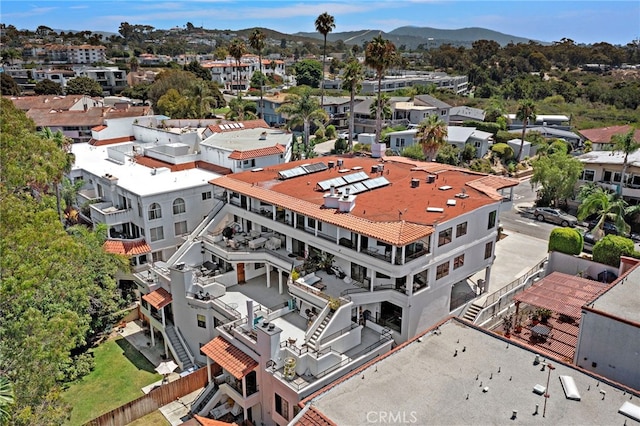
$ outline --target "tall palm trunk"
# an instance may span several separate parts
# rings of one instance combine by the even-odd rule
[[[350,107],[349,116],[349,128],[348,143],[348,147],[349,151],[352,151],[353,147],[354,122],[354,118],[355,96],[355,85],[352,86],[350,94],[350,98],[349,109]]]
[[[264,83],[263,78],[266,78],[265,77],[262,71],[262,61],[261,52],[259,52],[259,61],[260,83],[260,118],[264,120],[264,112],[263,93]]]
[[[376,138],[379,144],[381,142],[381,129],[382,125],[381,120],[381,112],[382,108],[381,101],[381,87],[382,73],[378,73],[378,94],[377,98],[376,119]]]
[[[518,163],[521,159],[521,155],[522,155],[525,138],[527,125],[528,125],[528,118],[525,117],[523,121],[523,127],[522,129],[521,140],[518,155],[517,155],[516,160]]]

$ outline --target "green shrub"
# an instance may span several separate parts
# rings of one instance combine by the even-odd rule
[[[508,141],[513,139],[517,136],[512,133],[506,132],[508,131],[500,130],[495,136],[495,143],[505,143],[505,145]]]
[[[492,145],[491,149],[493,153],[503,160],[507,160],[513,158],[514,154],[514,149],[505,143],[497,143]]]
[[[596,262],[618,267],[620,263],[620,257],[623,255],[627,256],[632,255],[635,253],[634,244],[632,240],[621,236],[607,235],[596,243],[593,248],[593,260]]]
[[[335,139],[337,135],[336,129],[334,125],[328,125],[325,130],[325,137],[328,139]]]
[[[555,251],[571,255],[579,255],[582,251],[584,242],[582,234],[576,229],[568,227],[562,228],[554,228],[551,233],[549,238],[548,251]]]
[[[481,159],[475,159],[471,161],[469,168],[473,171],[485,173],[492,173],[491,162],[487,159],[483,158]]]
[[[421,146],[416,144],[417,145],[412,145],[403,149],[401,152],[401,156],[423,161],[425,158],[424,152]]]
[[[315,135],[316,139],[320,139],[324,140],[325,138],[325,130],[321,127],[317,129],[314,135]]]
[[[489,122],[479,122],[470,120],[463,122],[463,126],[468,127],[474,127],[479,130],[487,132],[496,135],[502,128],[501,124],[497,123]]]

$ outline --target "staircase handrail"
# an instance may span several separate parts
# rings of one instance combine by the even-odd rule
[[[185,350],[186,353],[193,366],[195,367],[196,363],[195,362],[195,358],[186,342],[180,330],[177,326],[174,326],[174,329],[179,340]]]

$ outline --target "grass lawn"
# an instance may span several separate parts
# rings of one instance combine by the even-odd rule
[[[131,423],[130,422],[128,426],[170,426],[171,424],[163,415],[159,410],[157,410]]]
[[[152,364],[130,344],[122,336],[105,342],[93,350],[95,361],[95,368],[91,373],[72,385],[64,394],[64,400],[73,406],[70,425],[81,425],[98,416],[143,395],[141,388],[163,378],[156,373]]]

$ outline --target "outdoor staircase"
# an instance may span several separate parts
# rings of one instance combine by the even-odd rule
[[[215,381],[212,381],[203,391],[201,395],[197,398],[195,403],[192,407],[190,412],[201,415],[201,413],[205,410],[212,399],[221,392]]]
[[[478,305],[474,303],[472,303],[465,312],[464,316],[463,314],[463,319],[467,320],[473,323],[476,319],[481,310],[484,309],[483,306]]]
[[[315,346],[317,342],[317,340],[330,321],[334,313],[333,311],[329,311],[327,315],[325,316],[323,320],[316,329],[312,336],[309,339],[307,343],[311,346]]]
[[[174,327],[175,326],[165,326],[165,332],[169,342],[182,365],[182,371],[188,370],[194,367],[187,353],[186,349],[181,342]]]

